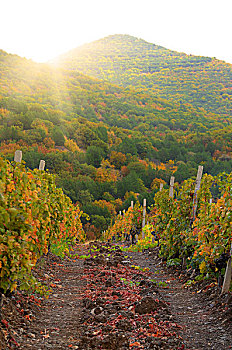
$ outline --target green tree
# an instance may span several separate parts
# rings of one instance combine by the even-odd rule
[[[95,146],[89,146],[86,151],[86,160],[89,165],[93,165],[95,167],[100,167],[102,159],[104,158],[104,150],[103,152],[102,148]]]
[[[125,193],[128,192],[132,191],[136,193],[140,193],[141,191],[145,191],[145,187],[142,180],[139,178],[135,172],[136,171],[132,171],[130,174],[125,177],[120,181],[118,181],[117,186],[117,193],[120,198],[124,197]]]
[[[58,127],[54,127],[53,131],[52,132],[52,138],[56,145],[59,146],[64,146],[65,138],[62,130]]]
[[[96,215],[92,215],[91,220],[92,223],[96,228],[101,230],[102,231],[107,229],[107,221],[105,217],[104,216]]]
[[[87,203],[91,203],[93,200],[94,199],[92,194],[88,191],[90,190],[80,190],[78,196],[78,200],[82,205],[86,205]]]

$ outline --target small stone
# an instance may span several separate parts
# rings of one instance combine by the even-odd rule
[[[28,333],[28,336],[34,338],[35,338],[35,334],[31,333]]]
[[[98,307],[95,308],[91,310],[91,314],[94,315],[98,315],[102,313],[103,309],[103,308],[98,306]]]

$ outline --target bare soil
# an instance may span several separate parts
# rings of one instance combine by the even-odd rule
[[[74,253],[78,255],[63,260],[51,254],[42,259],[35,270],[35,274],[39,280],[46,284],[51,291],[49,298],[41,297],[37,295],[28,295],[24,292],[18,292],[8,297],[3,296],[1,302],[0,347],[3,350],[20,349],[30,349],[34,350],[51,349],[109,350],[138,349],[168,349],[177,350],[184,349],[205,350],[212,349],[223,350],[232,349],[232,298],[230,294],[220,297],[218,288],[212,281],[202,282],[187,289],[185,283],[189,277],[174,269],[167,269],[165,264],[158,258],[156,249],[146,251],[142,253],[124,253],[117,247],[95,242],[88,245],[77,246]],[[90,253],[92,255],[86,259],[77,258]]]
[[[157,250],[143,253],[133,253],[133,260],[141,266],[149,266],[157,281],[166,283],[162,293],[165,300],[169,303],[170,311],[177,323],[182,326],[180,333],[184,341],[185,347],[189,349],[199,350],[203,349],[212,350],[221,350],[232,349],[232,298],[230,294],[220,297],[220,291],[215,283],[211,281],[200,282],[191,288],[187,288],[185,284],[189,277],[175,269],[167,269],[165,264],[157,257]]]

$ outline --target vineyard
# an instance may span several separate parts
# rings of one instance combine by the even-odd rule
[[[199,273],[200,278],[218,277],[225,272],[226,262],[229,258],[232,239],[231,225],[232,219],[231,215],[232,203],[231,191],[232,185],[232,174],[227,175],[226,173],[214,177],[205,173],[202,179],[200,188],[196,191],[196,184],[194,179],[189,179],[185,181],[181,185],[175,184],[173,196],[170,196],[170,190],[162,188],[155,196],[155,203],[151,206],[148,214],[146,214],[146,224],[141,231],[144,209],[138,204],[130,208],[122,215],[118,215],[114,223],[105,234],[105,238],[120,241],[130,234],[136,226],[138,234],[138,241],[134,249],[142,250],[154,244],[154,235],[159,243],[159,250],[161,255],[168,265],[182,266],[194,269]]]
[[[159,244],[159,252],[163,259],[170,265],[180,265],[190,267],[196,270],[203,277],[212,275],[217,277],[225,272],[226,262],[229,258],[232,239],[231,228],[231,216],[232,200],[231,196],[232,176],[224,173],[214,177],[205,173],[198,188],[194,179],[185,180],[181,185],[174,183],[171,190],[165,189],[161,186],[154,199],[155,203],[150,207],[148,213],[138,202],[116,217],[114,221],[102,237],[104,240],[125,241],[132,235],[137,242],[133,249],[139,251]],[[1,270],[0,281],[0,287],[3,292],[12,291],[18,288],[27,289],[36,283],[31,273],[31,269],[42,255],[47,254],[50,249],[60,255],[66,253],[71,243],[85,241],[85,235],[82,227],[81,218],[82,213],[77,205],[73,205],[71,201],[55,184],[54,176],[44,171],[36,169],[28,171],[21,163],[15,161],[11,163],[0,158],[1,171],[0,194],[1,207],[0,266]]]
[[[228,268],[230,260],[231,234],[231,198],[232,174],[222,174],[216,177],[206,174],[200,179],[189,179],[179,185],[171,178],[169,189],[160,182],[160,190],[156,192],[153,205],[147,208],[145,199],[142,204],[131,202],[131,206],[115,217],[107,231],[102,232],[102,242],[97,241],[86,244],[86,239],[81,220],[85,214],[55,185],[55,177],[42,169],[29,170],[16,156],[12,163],[0,157],[0,220],[1,224],[0,245],[0,281],[1,303],[0,344],[4,349],[39,348],[51,348],[60,349],[71,348],[85,350],[90,349],[119,350],[160,349],[178,350],[191,348],[220,349],[230,349],[231,339],[230,332],[221,326],[221,319],[200,324],[204,308],[204,317],[208,317],[208,307],[205,291],[214,291],[218,284],[221,291],[223,275],[232,274]],[[223,319],[227,322],[232,319],[229,302],[223,295],[216,312],[223,312]],[[173,277],[177,267],[180,271],[194,271],[195,278],[188,281],[180,282]],[[205,280],[203,302],[187,287]],[[171,304],[178,308],[190,310],[193,320],[189,321],[189,313],[183,316],[174,316]],[[166,271],[169,267],[174,267],[171,273]],[[194,331],[198,335],[192,339]],[[213,337],[209,334],[214,329]],[[184,330],[187,324],[189,331]]]
[[[44,63],[38,63],[0,49],[0,350],[39,350],[46,349],[63,350],[71,348],[78,350],[232,350],[232,81],[232,65],[217,59],[178,52],[127,34],[114,34],[85,44]],[[126,20],[135,19],[136,7],[127,6],[129,11]],[[51,16],[47,16],[50,30],[53,19],[57,19],[52,6]],[[184,31],[190,28],[184,20],[184,13],[180,12]],[[138,6],[140,20],[146,20],[141,11],[144,6]],[[168,6],[164,14],[169,26],[170,19]],[[33,50],[44,40],[33,40]],[[214,18],[202,15],[202,5],[200,15],[202,20]],[[211,23],[219,31],[218,20]],[[87,19],[84,33],[91,26]],[[155,12],[153,26],[160,14]],[[28,6],[25,22],[30,19]],[[188,19],[195,12],[185,13]],[[80,10],[76,17],[86,15]],[[125,5],[121,14],[127,13]],[[210,34],[209,26],[203,25]],[[24,8],[20,1],[20,12]]]
[[[54,176],[46,172],[36,169],[32,171],[25,169],[23,164],[15,162],[11,163],[0,157],[0,291],[4,293],[13,291],[17,289],[23,290],[34,289],[39,292],[44,287],[36,281],[32,274],[32,269],[40,258],[48,253],[49,250],[56,251],[61,254],[68,250],[69,245],[77,240],[81,241],[85,239],[80,218],[82,214],[78,206],[74,206],[69,198],[63,194],[62,190],[56,187]]]

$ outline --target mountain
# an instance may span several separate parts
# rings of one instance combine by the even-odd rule
[[[181,103],[188,103],[198,108],[204,108],[205,111],[232,116],[232,65],[214,58],[189,55],[170,50],[128,35],[113,35],[82,46],[71,51],[59,57],[55,60],[57,64],[71,70],[76,70],[93,77],[99,78],[124,87],[130,87],[154,94],[158,97]]]
[[[195,176],[199,164],[204,165],[204,170],[214,175],[222,171],[230,172],[232,168],[232,132],[231,117],[211,112],[184,102],[164,99],[148,89],[139,89],[129,86],[125,88],[104,80],[88,76],[70,66],[65,65],[38,64],[16,55],[12,55],[0,50],[0,153],[12,161],[15,149],[21,149],[26,166],[30,168],[38,167],[40,159],[46,160],[46,169],[55,174],[57,183],[71,199],[74,203],[78,202],[84,212],[90,215],[90,221],[83,222],[90,238],[93,231],[97,233],[107,228],[116,211],[126,209],[132,200],[147,198],[148,205],[153,203],[154,194],[158,190],[160,182],[168,183],[173,173],[178,183],[191,176]]]
[[[143,129],[158,135],[161,131],[170,132],[190,132],[220,129],[231,124],[231,119],[182,103],[162,99],[147,91],[120,87],[109,82],[84,75],[76,70],[35,63],[19,56],[0,51],[0,95],[2,99],[0,105],[14,112],[18,107],[18,112],[27,108],[20,108],[18,104],[30,104],[28,108],[34,110],[37,103],[37,110],[42,108],[49,115],[56,113],[63,120],[82,117],[92,122],[103,122],[109,127],[115,126],[130,130],[139,130],[144,133]],[[39,117],[44,117],[44,113],[38,114]]]

